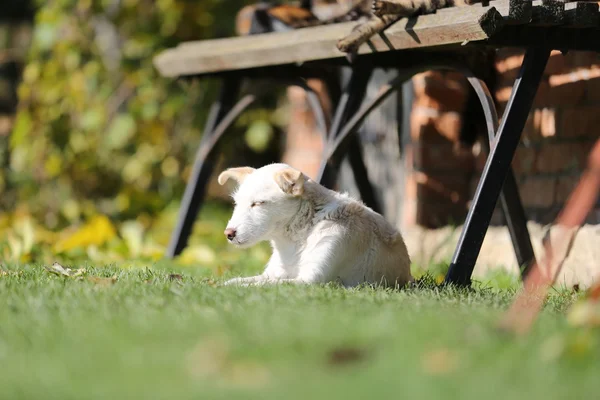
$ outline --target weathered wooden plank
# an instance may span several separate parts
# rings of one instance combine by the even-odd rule
[[[599,4],[594,2],[570,2],[565,5],[565,24],[569,26],[580,28],[595,27],[599,25],[600,21]]]
[[[341,58],[347,56],[336,48],[336,43],[356,26],[356,22],[350,22],[317,27],[300,29],[293,31],[202,41],[187,42],[158,54],[154,59],[154,64],[162,75],[171,77],[189,75],[198,75],[222,71],[299,63],[308,61]],[[502,17],[495,8],[463,7],[461,11],[451,14],[435,14],[400,20],[388,28],[383,35],[374,37],[368,45],[362,45],[357,53],[362,54],[445,45],[487,39],[503,25]]]
[[[561,0],[535,0],[533,3],[533,7],[532,24],[540,26],[555,26],[564,24],[565,18],[565,1]]]

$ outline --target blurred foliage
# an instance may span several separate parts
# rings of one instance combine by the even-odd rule
[[[24,206],[51,229],[75,223],[99,213],[121,220],[145,214],[154,215],[173,199],[180,197],[211,101],[215,97],[216,81],[185,82],[160,78],[152,63],[153,56],[163,49],[177,45],[181,41],[233,35],[235,13],[249,1],[233,0],[184,1],[180,0],[64,0],[40,1],[29,54],[18,93],[20,103],[11,138],[10,171],[0,187],[4,192],[2,207]],[[249,141],[254,148],[270,138],[271,127],[258,126],[257,140]],[[245,118],[237,126],[241,138],[253,119]]]
[[[183,41],[233,36],[236,12],[250,0],[35,0],[37,5],[30,47],[17,91],[19,103],[11,135],[7,166],[0,174],[0,253],[5,260],[33,261],[42,256],[38,248],[52,249],[55,254],[73,253],[77,247],[93,260],[95,249],[121,249],[120,256],[142,256],[155,257],[163,251],[174,222],[175,215],[211,103],[217,94],[218,82],[208,79],[179,81],[161,78],[151,62],[156,54]],[[234,127],[236,140],[226,146],[239,160],[248,152],[255,157],[272,158],[281,129],[281,112],[274,112],[279,97],[272,93],[266,101],[244,114]],[[139,242],[148,231],[159,231],[162,235],[158,241]],[[107,246],[114,238],[120,244]]]
[[[80,224],[76,224],[57,231],[50,230],[28,213],[18,211],[14,213],[0,215],[0,267],[5,263],[20,265],[32,263],[49,266],[56,262],[78,268],[100,264],[115,264],[121,267],[147,266],[160,263],[167,245],[175,216],[178,207],[168,206],[154,217],[150,228],[146,228],[144,221],[139,218],[120,221],[112,221],[104,215],[97,215]],[[238,274],[262,271],[271,253],[268,243],[263,243],[248,249],[238,249],[229,244],[222,233],[230,213],[229,208],[215,202],[209,202],[202,210],[199,218],[194,225],[194,233],[188,245],[176,261],[176,265],[200,267],[210,270],[211,276],[219,276],[228,271]]]

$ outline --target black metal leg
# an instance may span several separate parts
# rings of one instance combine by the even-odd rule
[[[253,98],[247,97],[248,101],[241,103],[244,107],[238,107],[238,112],[231,112],[240,87],[240,79],[229,79],[223,82],[219,99],[213,104],[205,126],[202,139],[196,155],[192,171],[188,181],[179,212],[178,219],[166,253],[167,258],[172,258],[180,254],[186,246],[194,223],[204,198],[206,186],[212,174],[216,158],[215,146],[227,127],[234,121],[236,116],[252,102]]]
[[[332,124],[327,135],[327,140],[325,144],[324,154],[316,180],[321,182],[326,187],[332,188],[337,180],[337,175],[343,155],[341,151],[333,158],[332,144],[347,121],[348,117],[355,112],[360,106],[364,97],[370,76],[370,72],[363,71],[362,69],[352,70],[350,79],[337,102],[336,110],[334,115]],[[334,86],[331,83],[327,86]]]
[[[324,155],[317,178],[325,187],[333,188],[337,180],[337,176],[341,162],[347,154],[362,199],[369,207],[378,212],[382,210],[375,196],[373,188],[368,178],[367,171],[363,158],[358,138],[353,134],[345,135],[346,140],[335,141],[344,130],[348,122],[358,111],[364,98],[372,69],[356,67],[352,72],[350,79],[343,91],[338,102],[332,125],[329,131],[327,141],[325,145]]]
[[[535,256],[527,226],[527,220],[523,206],[520,198],[517,184],[511,167],[509,170],[500,195],[500,200],[503,213],[506,219],[518,265],[521,268],[522,278],[524,278],[535,261]],[[468,76],[468,79],[476,94],[482,106],[487,126],[488,136],[489,142],[492,143],[498,130],[498,118],[492,97],[484,82],[473,76]],[[489,151],[489,144],[486,149]]]
[[[507,226],[510,234],[518,264],[521,269],[521,277],[524,279],[536,261],[534,252],[527,226],[527,219],[524,208],[521,201],[516,180],[512,168],[507,175],[500,198],[501,205],[507,222]]]
[[[379,202],[375,195],[373,188],[369,179],[367,169],[363,159],[362,149],[357,135],[354,134],[349,136],[348,153],[348,160],[352,169],[355,181],[360,193],[362,201],[368,206],[378,213],[382,213],[383,211]]]
[[[446,278],[446,282],[462,285],[468,285],[471,281],[471,276],[496,204],[509,170],[514,153],[516,149],[544,70],[550,54],[550,50],[543,48],[531,48],[527,50],[519,76],[516,80],[505,112],[505,116],[495,138],[470,209]]]

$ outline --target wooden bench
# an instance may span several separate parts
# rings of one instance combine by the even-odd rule
[[[480,100],[487,122],[490,151],[445,281],[468,285],[498,198],[506,218],[518,261],[525,275],[535,259],[511,163],[551,50],[600,50],[600,16],[597,3],[553,1],[497,0],[471,6],[443,9],[434,14],[401,20],[359,48],[352,63],[335,47],[338,40],[351,32],[356,22],[341,23],[292,31],[183,43],[156,56],[155,65],[162,75],[168,77],[220,77],[223,82],[220,96],[212,107],[183,200],[178,221],[167,254],[170,258],[180,253],[185,246],[203,199],[205,187],[212,172],[216,154],[216,146],[237,116],[256,99],[253,94],[247,94],[236,102],[241,82],[246,79],[276,79],[285,84],[298,85],[306,90],[325,142],[325,148],[318,178],[324,185],[332,187],[342,158],[348,156],[362,199],[366,204],[379,211],[361,156],[361,149],[355,133],[368,114],[416,73],[434,69],[448,69],[462,72],[468,79]],[[526,48],[526,54],[506,108],[503,120],[499,125],[494,102],[480,73],[482,49],[505,46]],[[328,128],[318,99],[304,81],[309,77],[320,77],[333,86],[331,72],[343,67],[351,69],[351,75],[335,102],[336,110],[331,124]],[[396,68],[399,72],[397,77],[382,87],[378,95],[365,100],[366,86],[375,67]]]

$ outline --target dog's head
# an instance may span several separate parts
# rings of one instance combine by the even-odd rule
[[[258,169],[248,167],[232,168],[223,171],[218,178],[219,184],[224,185],[227,181],[232,180],[238,185],[232,196],[235,203],[233,214],[224,233],[230,242],[241,247],[247,247],[263,240],[269,240],[281,234],[281,230],[294,216],[298,212],[307,177],[299,171],[285,164],[271,164]]]

